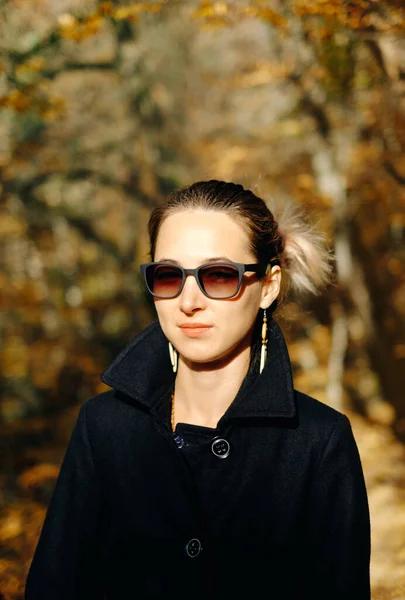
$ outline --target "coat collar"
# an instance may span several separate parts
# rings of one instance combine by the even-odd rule
[[[174,376],[169,358],[168,343],[158,322],[154,321],[131,341],[101,375],[101,381],[118,391],[123,393],[146,407],[151,408],[163,394],[167,393],[174,383]],[[270,320],[268,336],[268,358],[263,372],[241,387],[236,397],[226,412],[226,419],[265,418],[291,418],[296,416],[296,410],[290,360],[282,332],[276,321]]]

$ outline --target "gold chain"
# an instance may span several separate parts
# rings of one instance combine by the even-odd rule
[[[171,399],[171,424],[172,432],[176,431],[175,430],[175,418],[174,399],[174,389],[172,390]]]

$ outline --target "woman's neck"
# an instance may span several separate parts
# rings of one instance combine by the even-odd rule
[[[250,359],[250,347],[246,347],[229,361],[210,366],[189,362],[180,357],[178,371],[175,384],[174,409],[175,423],[182,422],[214,428],[235,397],[248,371]]]

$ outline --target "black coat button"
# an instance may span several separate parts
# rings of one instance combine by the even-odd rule
[[[211,445],[211,449],[214,455],[218,457],[219,458],[225,458],[229,456],[230,452],[230,446],[229,442],[225,439],[219,437],[214,439]]]
[[[202,549],[202,546],[200,540],[196,538],[192,538],[187,544],[185,548],[186,552],[187,555],[191,558],[198,556]]]
[[[184,439],[178,434],[173,434],[173,438],[176,443],[178,447],[178,448],[182,448],[184,444]]]

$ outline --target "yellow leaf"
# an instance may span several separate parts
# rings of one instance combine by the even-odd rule
[[[16,537],[22,533],[22,521],[19,515],[13,514],[15,515],[9,515],[8,518],[3,521],[0,526],[0,541],[4,542],[11,539]]]
[[[45,59],[42,57],[35,57],[16,67],[16,75],[19,77],[24,75],[28,73],[34,73],[42,70],[46,63]]]
[[[51,121],[56,120],[66,115],[66,103],[64,98],[58,97],[48,98],[48,102],[44,105],[39,108],[39,114],[45,119]]]
[[[17,377],[23,378],[28,375],[29,363],[29,348],[22,338],[13,335],[3,341],[2,348],[0,355],[0,363],[3,373],[6,378]]]
[[[27,491],[30,489],[40,486],[45,480],[54,480],[58,477],[59,471],[59,467],[53,464],[42,463],[31,468],[24,472],[19,476],[18,481],[19,486],[24,490]]]
[[[142,3],[138,3],[133,5],[119,8],[113,12],[113,17],[117,20],[123,20],[127,19],[131,20],[135,20],[140,13],[145,12],[149,12],[156,13],[161,11],[163,5],[155,4]]]
[[[99,14],[103,16],[113,16],[114,12],[114,7],[112,2],[103,2],[99,5],[98,10]]]
[[[65,28],[70,28],[74,27],[77,23],[77,19],[72,15],[67,13],[64,13],[58,17],[58,20],[60,28],[64,29]]]
[[[275,11],[270,8],[265,8],[248,6],[243,11],[246,16],[257,17],[269,22],[274,25],[280,27],[285,27],[288,21],[281,15]]]
[[[113,15],[116,20],[124,20],[134,16],[135,12],[134,7],[123,7],[114,11]]]
[[[63,15],[59,19],[59,30],[61,37],[79,42],[97,33],[98,32],[103,21],[103,17],[98,14],[93,14],[81,21],[79,21],[71,15]]]
[[[193,12],[193,16],[197,18],[203,18],[207,17],[209,18],[216,17],[220,17],[225,15],[229,13],[229,7],[226,3],[222,2],[212,3],[204,2],[200,7]]]
[[[32,97],[31,97],[19,90],[12,90],[9,94],[0,99],[0,106],[4,106],[12,109],[18,112],[23,112],[29,109],[32,105],[33,101]]]
[[[3,239],[8,236],[9,237],[22,237],[26,232],[27,228],[27,224],[21,219],[16,218],[14,215],[0,215],[0,238]]]

